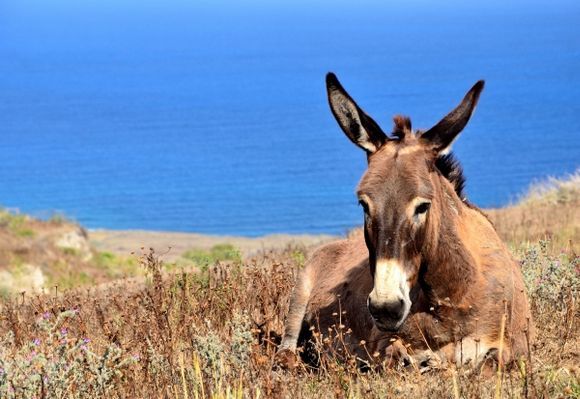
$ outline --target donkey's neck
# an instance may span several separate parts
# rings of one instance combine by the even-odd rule
[[[449,183],[441,181],[437,188],[439,196],[438,206],[429,229],[429,237],[423,256],[425,267],[423,278],[430,292],[430,299],[435,302],[448,300],[454,303],[461,303],[471,284],[476,278],[477,268],[474,257],[466,243],[469,238],[462,229],[463,219],[468,216],[467,206],[457,195]]]

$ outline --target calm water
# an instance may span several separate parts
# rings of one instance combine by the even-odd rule
[[[417,1],[408,6],[371,3],[357,6],[331,1],[312,6],[305,2],[291,2],[293,6],[249,3],[241,9],[225,3],[141,2],[3,0],[0,4],[0,204],[40,216],[59,210],[92,228],[138,228],[253,235],[277,232],[317,232],[340,233],[362,221],[353,190],[365,166],[365,156],[344,137],[331,116],[325,99],[324,74],[332,69],[361,106],[389,129],[393,113],[410,114],[416,127],[429,127],[451,109],[478,78],[488,81],[475,116],[454,147],[466,170],[470,199],[482,206],[498,206],[514,200],[534,179],[573,172],[580,164],[580,3],[552,3],[546,7],[527,2],[510,6],[491,3],[466,6],[456,1],[437,8]]]

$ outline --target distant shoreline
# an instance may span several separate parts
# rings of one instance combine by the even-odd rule
[[[250,256],[261,250],[270,249],[282,249],[290,245],[305,246],[315,246],[341,237],[336,235],[320,234],[272,234],[256,237],[249,237],[229,235],[218,235],[165,231],[93,229],[87,229],[91,245],[98,251],[106,251],[123,256],[128,256],[132,253],[139,253],[142,248],[154,248],[159,254],[163,254],[163,259],[167,261],[173,261],[179,258],[183,253],[192,248],[209,249],[215,245],[225,243],[233,245],[241,251],[244,256]]]

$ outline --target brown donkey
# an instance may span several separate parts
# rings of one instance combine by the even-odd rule
[[[283,359],[296,352],[297,347],[305,344],[310,330],[314,327],[324,334],[330,329],[337,329],[339,313],[344,327],[353,331],[340,342],[364,360],[377,351],[384,358],[400,352],[402,348],[410,348],[410,361],[441,360],[457,364],[478,366],[491,355],[503,363],[527,354],[528,339],[533,335],[529,306],[520,269],[485,215],[465,198],[462,192],[464,182],[460,166],[448,152],[451,144],[470,119],[484,85],[483,81],[477,82],[457,107],[427,132],[413,131],[409,118],[396,116],[393,134],[389,137],[348,95],[332,72],[326,79],[329,103],[336,120],[349,139],[367,153],[368,167],[359,184],[357,194],[364,213],[364,233],[356,232],[347,239],[324,245],[313,254],[300,275],[292,297],[278,358]],[[501,361],[497,356],[501,345],[502,351]],[[364,349],[359,342],[366,341]]]

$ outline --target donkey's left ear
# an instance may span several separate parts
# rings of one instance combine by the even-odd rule
[[[436,153],[440,154],[448,151],[453,141],[464,128],[468,122],[477,104],[480,94],[484,87],[484,81],[480,80],[473,86],[465,96],[460,104],[456,108],[430,129],[422,134],[420,138],[423,143],[433,148]]]
[[[341,85],[336,76],[332,73],[328,73],[326,77],[326,82],[329,105],[334,116],[343,131],[352,142],[363,149],[369,154],[376,152],[388,139],[377,123],[360,108]]]

